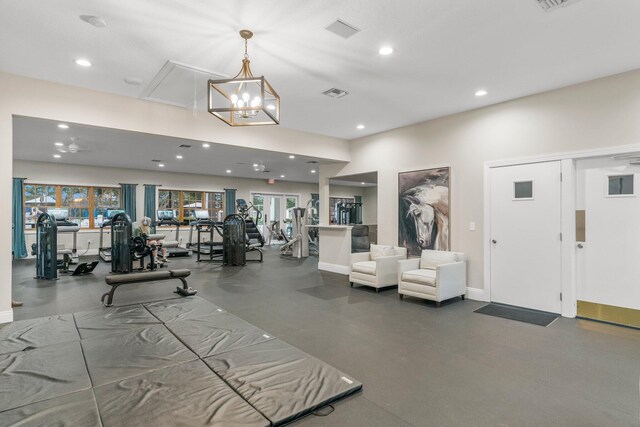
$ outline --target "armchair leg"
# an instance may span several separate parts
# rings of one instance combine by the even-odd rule
[[[441,307],[441,302],[440,301],[436,301],[436,305],[437,307]]]
[[[403,300],[404,295],[403,294],[399,294],[399,299],[402,300]]]
[[[376,288],[376,293],[380,294],[379,293],[379,288]]]
[[[461,295],[461,299],[464,300],[465,300],[465,295]]]
[[[354,283],[352,282],[350,282],[350,287],[354,288],[353,287]]]

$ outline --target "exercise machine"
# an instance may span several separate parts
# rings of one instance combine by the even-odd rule
[[[306,222],[306,216],[307,208],[292,208],[292,238],[280,248],[281,254],[298,258],[305,258],[309,256],[309,239],[308,230]]]
[[[115,215],[111,221],[111,250],[112,254],[111,263],[111,273],[129,273],[146,269],[144,259],[148,256],[150,260],[146,268],[152,271],[164,265],[153,258],[153,252],[157,250],[162,245],[149,244],[149,240],[162,240],[165,235],[143,235],[133,237],[133,229],[131,219],[126,213],[122,212]],[[140,267],[134,269],[133,264],[134,261],[140,261]]]
[[[72,248],[69,254],[70,264],[77,264],[79,259],[77,252],[77,234],[80,229],[79,224],[69,221],[69,209],[63,208],[52,208],[47,211],[56,219],[57,231],[59,233],[72,233]]]
[[[362,224],[362,202],[342,202],[337,205],[338,216],[337,217],[337,225],[347,225]]]
[[[98,263],[98,260],[91,263],[81,263],[72,272],[68,269],[71,262],[72,251],[67,249],[58,250],[57,238],[58,228],[58,222],[52,213],[41,213],[38,218],[36,224],[36,243],[32,244],[32,255],[36,255],[36,279],[58,280],[58,269],[65,273],[69,273],[74,276],[91,273],[95,268]],[[58,259],[58,255],[62,255],[62,259]]]
[[[257,224],[262,217],[262,212],[251,203],[247,203],[245,199],[236,199],[236,207],[239,215],[245,220],[246,232],[249,239],[260,243],[260,248],[264,246],[265,241],[263,236],[258,229]],[[252,208],[255,212],[255,219],[250,216],[250,211]]]
[[[166,248],[168,257],[175,257],[190,256],[193,252],[186,248],[180,246],[180,222],[175,218],[175,214],[173,210],[160,210],[157,212],[158,218],[157,226],[171,226],[175,227],[175,240],[169,240],[165,239],[162,243],[162,247]]]
[[[223,222],[223,259],[224,265],[239,266],[246,264],[246,256],[248,237],[246,233],[246,223],[244,217],[239,214],[229,214]]]
[[[104,247],[104,230],[106,227],[110,227],[112,218],[119,213],[123,213],[125,210],[117,209],[108,209],[105,214],[106,218],[100,225],[99,248],[99,257],[106,262],[111,262],[111,247]]]
[[[222,261],[223,255],[223,234],[221,230],[222,224],[214,221],[210,219],[208,210],[199,210],[195,212],[196,221],[192,221],[190,225],[189,240],[186,247],[197,254],[197,262],[206,261]],[[196,232],[196,242],[193,241],[194,229]],[[208,259],[201,256],[207,255]]]

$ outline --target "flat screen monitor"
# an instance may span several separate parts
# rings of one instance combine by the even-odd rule
[[[175,218],[174,211],[172,210],[159,210],[158,209],[157,214],[159,220],[172,220]]]
[[[49,209],[48,208],[47,213],[51,214],[55,219],[59,221],[68,219],[69,217],[69,210],[67,209],[56,208],[54,209]]]
[[[209,214],[208,210],[197,210],[196,212],[195,210],[195,215],[196,219],[209,219]]]
[[[124,213],[125,211],[121,209],[114,209],[112,210],[107,210],[106,215],[107,219],[111,219],[120,213]]]

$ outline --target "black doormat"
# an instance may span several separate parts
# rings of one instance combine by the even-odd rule
[[[514,320],[546,327],[559,317],[557,314],[534,310],[530,309],[499,304],[494,303],[490,303],[476,310],[474,312],[488,315]]]

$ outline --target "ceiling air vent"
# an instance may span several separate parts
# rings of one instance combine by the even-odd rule
[[[162,160],[154,159],[151,161],[154,162],[158,163],[162,162]]]
[[[191,145],[187,144],[182,144],[177,147],[179,148],[191,148]]]
[[[318,164],[319,162],[315,160],[311,160],[306,162],[308,163],[306,164]]]
[[[340,98],[345,96],[349,94],[347,91],[335,88],[330,88],[332,89],[327,90],[321,93],[329,97],[334,98]]]
[[[337,35],[346,39],[354,35],[360,31],[358,28],[339,19],[336,20],[336,21],[329,25],[326,29],[331,32]]]
[[[574,3],[579,0],[536,0],[539,5],[546,11],[551,11],[556,9],[560,7],[566,6],[570,4]]]

